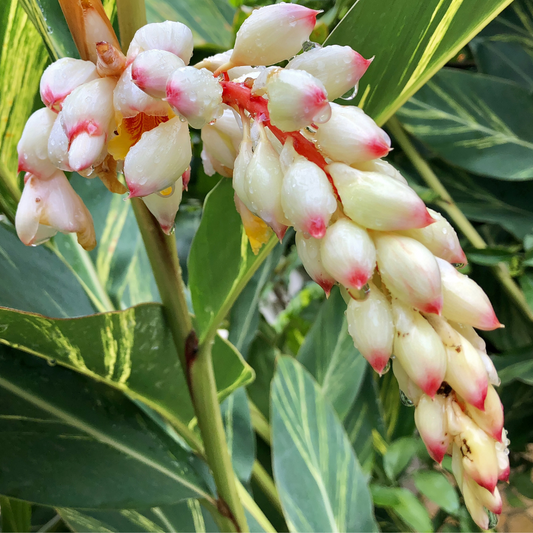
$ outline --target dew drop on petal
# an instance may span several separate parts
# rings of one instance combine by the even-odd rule
[[[357,96],[359,87],[359,83],[357,83],[354,87],[341,96],[340,99],[347,101],[351,101],[352,100]]]

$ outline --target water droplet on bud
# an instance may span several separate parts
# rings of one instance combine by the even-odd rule
[[[359,87],[359,83],[357,83],[354,87],[341,96],[340,99],[347,101],[351,101],[352,100],[357,96]]]
[[[390,359],[389,359],[386,365],[383,369],[381,373],[381,377],[382,376],[390,371],[391,367],[391,363]]]
[[[414,407],[414,403],[406,396],[404,392],[400,389],[399,394],[400,392],[400,398],[403,405],[407,407]]]

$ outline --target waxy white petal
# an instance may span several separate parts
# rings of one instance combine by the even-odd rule
[[[158,221],[162,229],[167,235],[171,234],[174,227],[175,219],[177,213],[181,202],[183,190],[183,181],[181,176],[173,186],[160,192],[143,197],[142,199],[145,204]]]
[[[397,380],[400,389],[407,397],[416,406],[424,393],[415,383],[409,376],[397,358],[393,358],[392,365],[393,373]]]
[[[59,113],[51,130],[48,140],[48,157],[54,166],[64,171],[71,171],[73,170],[69,165],[68,160],[69,156],[68,152],[69,146],[69,140],[62,125],[62,118],[61,113]]]
[[[467,412],[472,419],[477,423],[477,425],[496,440],[501,440],[504,421],[504,415],[503,406],[496,390],[489,384],[484,404],[484,410],[481,410],[471,405],[467,405]]]
[[[425,394],[420,399],[415,409],[415,420],[416,426],[425,445],[431,457],[439,463],[441,463],[452,440],[452,437],[448,431],[447,425],[446,408],[446,398],[441,395],[436,395],[432,398]]]
[[[321,240],[310,237],[306,237],[300,232],[296,232],[295,240],[298,254],[306,271],[309,275],[325,292],[328,297],[332,288],[336,282],[334,278],[326,271],[321,259],[320,248]]]

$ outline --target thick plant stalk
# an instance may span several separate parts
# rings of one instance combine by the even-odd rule
[[[474,248],[485,249],[488,245],[455,203],[452,197],[428,164],[421,156],[416,149],[396,117],[392,117],[387,123],[388,128],[429,187],[439,195],[440,199],[438,205],[446,211],[457,227],[465,236]],[[533,322],[533,310],[529,306],[521,290],[511,277],[507,267],[503,262],[492,268],[494,274],[509,296],[528,319]]]

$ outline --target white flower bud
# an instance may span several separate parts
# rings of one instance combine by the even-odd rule
[[[457,234],[452,226],[440,213],[428,208],[428,211],[435,222],[426,227],[417,229],[409,229],[401,231],[401,234],[417,240],[426,246],[434,255],[451,263],[455,263],[464,264],[468,262],[465,254],[461,247]]]
[[[144,197],[172,186],[186,170],[190,163],[192,155],[188,126],[177,117],[162,123],[155,128],[144,133],[141,138],[129,151],[124,162],[124,175],[131,197]]]
[[[69,156],[68,150],[69,148],[69,140],[62,124],[62,115],[60,111],[56,119],[51,130],[48,140],[48,156],[53,165],[57,168],[68,172],[73,170],[68,164]]]
[[[507,433],[505,429],[502,432],[502,438],[503,442],[496,442],[495,445],[496,453],[498,464],[498,480],[501,481],[508,482],[510,473],[509,452],[508,447],[509,441],[506,436]]]
[[[183,181],[181,177],[172,186],[157,193],[146,196],[142,198],[145,204],[158,221],[164,233],[170,235],[174,227],[175,219],[177,213],[182,199]]]
[[[353,299],[348,303],[347,314],[348,330],[354,342],[355,346],[380,376],[391,357],[394,337],[394,328],[392,316],[392,308],[384,294],[374,285],[370,283],[370,292],[366,299],[361,301]],[[326,236],[322,243],[329,237]]]
[[[246,173],[253,156],[252,145],[252,141],[250,135],[250,126],[249,119],[245,119],[243,122],[243,136],[239,148],[238,154],[234,164],[233,179],[232,184],[237,196],[249,211],[251,211],[251,202],[248,196],[246,184]]]
[[[484,404],[484,410],[481,410],[471,405],[467,405],[466,407],[468,415],[476,422],[478,426],[497,441],[501,441],[504,421],[504,413],[503,406],[497,392],[492,385],[488,385],[486,398]]]
[[[501,514],[502,508],[502,500],[498,488],[495,488],[493,492],[490,492],[476,483],[474,481],[470,476],[464,474],[464,485],[468,486],[467,493],[469,493],[473,496],[487,509],[496,514]],[[467,497],[465,496],[465,502]]]
[[[406,372],[397,358],[393,358],[392,367],[394,375],[397,379],[400,390],[412,401],[415,406],[418,404],[420,399],[424,393],[411,379]]]
[[[321,253],[322,262],[327,271],[340,283],[348,288],[361,289],[373,275],[376,262],[376,253],[374,245],[366,230],[353,222],[345,218],[338,220],[328,227],[325,236],[322,240]]]
[[[446,397],[437,394],[433,399],[424,394],[420,399],[418,404],[415,409],[415,424],[426,447],[430,456],[437,462],[441,463],[452,440],[452,436],[448,433],[446,411]]]
[[[328,164],[327,170],[331,175],[343,204],[346,215],[356,222],[368,228],[383,231],[394,231],[398,230],[423,227],[434,222],[427,210],[425,204],[410,187],[381,173],[361,171],[341,163]]]
[[[286,168],[283,184],[281,201],[285,216],[292,224],[297,231],[301,231],[316,238],[322,238],[325,234],[330,218],[338,206],[331,186],[325,173],[318,166],[297,154],[289,141],[285,143],[283,151],[280,157],[284,166],[283,160],[292,158],[293,162]]]
[[[106,153],[106,148],[105,144],[106,140],[106,135],[98,135],[94,136],[84,131],[82,131],[72,139],[68,153],[68,166],[74,170],[81,172],[99,164],[105,159]]]
[[[423,312],[428,313],[440,314],[442,307],[442,298],[440,274],[437,263],[433,255],[420,243],[410,238],[392,234],[376,233],[372,235],[376,246],[378,267],[384,283],[393,295]]]
[[[284,3],[279,3],[260,8],[254,11],[244,22],[237,33],[234,49],[230,59],[231,66],[248,65],[271,65],[290,58],[299,52],[303,44],[309,37],[316,23],[316,16],[319,12],[296,4]]]
[[[50,65],[44,72],[40,81],[40,92],[41,98],[45,106],[56,112],[61,111],[63,101],[74,89],[90,81],[98,79],[98,75],[96,71],[96,66],[90,61],[86,61],[70,58],[61,58]]]
[[[369,161],[363,162],[352,165],[353,167],[363,171],[370,172],[375,172],[386,175],[403,184],[408,185],[408,182],[396,168],[392,165],[386,161],[382,159],[376,159]]]
[[[450,320],[475,327],[482,330],[491,330],[502,327],[487,296],[478,284],[467,276],[460,273],[449,263],[441,259],[437,258],[442,281],[443,304],[442,311],[443,316]]]
[[[274,69],[269,73],[265,89],[268,96],[268,107],[271,123],[283,131],[296,131],[314,123],[322,123],[328,121],[331,115],[331,109],[326,90],[321,82],[305,71],[281,69]]]
[[[314,48],[295,57],[289,62],[286,68],[304,70],[320,80],[326,88],[328,96],[331,101],[337,99],[351,89],[354,89],[372,61],[364,59],[361,55],[348,46],[333,45]]]
[[[18,236],[25,245],[37,245],[47,240],[59,231],[65,233],[77,233],[78,241],[85,249],[90,250],[94,248],[96,244],[93,222],[90,214],[80,197],[76,194],[63,172],[59,170],[46,180],[41,180],[30,174],[26,175],[24,189],[17,210],[15,224]]]
[[[232,49],[221,53],[219,53],[209,57],[194,65],[197,69],[205,68],[211,72],[214,72],[221,67],[229,62],[234,49]],[[241,77],[249,74],[258,72],[257,68],[249,66],[239,66],[231,68],[227,71],[230,81],[233,81]]]
[[[332,288],[336,282],[334,278],[326,271],[322,262],[320,252],[320,246],[321,240],[311,237],[305,238],[301,232],[296,232],[295,240],[298,254],[306,271],[314,282],[320,285],[328,298]]]
[[[174,71],[168,79],[166,87],[166,96],[167,101],[175,112],[188,120],[192,127],[199,129],[218,117],[222,112],[222,87],[215,77],[206,69],[197,69],[193,67],[184,67]]]
[[[168,79],[173,72],[177,69],[185,66],[183,60],[174,54],[163,50],[149,50],[139,54],[132,63],[131,73],[131,77],[135,85],[147,94],[155,98],[165,98],[166,94],[166,86]]]
[[[398,359],[408,376],[430,397],[434,397],[443,382],[446,371],[446,355],[444,347],[438,335],[427,321],[415,310],[394,298],[392,304],[393,318],[396,331],[393,352]]]
[[[48,141],[57,115],[47,108],[42,108],[33,113],[27,121],[20,139],[17,146],[18,156],[18,171],[30,172],[41,179],[46,179],[56,172],[56,168],[48,155]]]
[[[170,52],[181,58],[187,66],[193,53],[193,36],[191,30],[185,25],[178,22],[166,21],[161,23],[153,23],[145,25],[136,32],[129,46],[127,55],[128,65],[142,52],[150,50],[161,50]]]
[[[360,108],[353,106],[343,106],[332,103],[331,108],[332,114],[329,120],[319,126],[315,136],[320,151],[326,156],[332,159],[349,165],[364,162],[383,157],[390,151],[390,137],[368,116]]]

